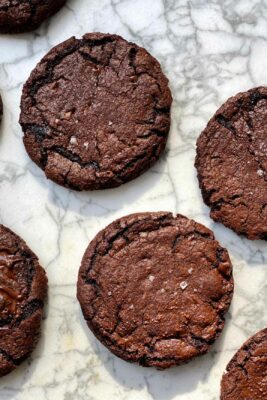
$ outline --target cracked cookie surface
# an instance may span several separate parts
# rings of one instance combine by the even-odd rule
[[[66,0],[0,0],[0,33],[16,33],[27,32],[36,29],[45,19],[49,17],[55,13],[62,7]]]
[[[267,115],[267,87],[259,87],[237,95],[229,99],[216,113],[200,136],[197,142],[197,155],[195,164],[198,172],[198,178],[204,201],[211,209],[210,215],[214,220],[222,223],[236,232],[250,239],[267,239],[267,131],[266,127]]]
[[[267,398],[267,329],[264,329],[256,334],[247,341],[235,355],[228,365],[226,372],[222,378],[221,387],[221,400],[262,400]]]
[[[47,293],[47,279],[43,268],[39,265],[37,257],[33,254],[24,241],[7,228],[0,224],[0,376],[6,375],[17,367],[31,352],[37,343],[40,333],[40,329],[43,312],[44,301]]]
[[[137,362],[144,366],[152,366],[162,369],[188,361],[199,355],[206,353],[224,327],[224,314],[228,309],[232,298],[233,290],[232,265],[226,250],[220,246],[209,229],[181,215],[174,217],[168,212],[132,214],[115,221],[98,233],[85,252],[80,269],[77,286],[77,297],[80,302],[84,317],[89,327],[100,341],[112,352],[126,361]]]
[[[24,133],[24,144],[30,156],[44,171],[48,178],[63,186],[78,190],[91,190],[115,187],[135,178],[150,167],[159,157],[165,147],[170,126],[170,108],[172,100],[167,78],[163,74],[159,63],[146,50],[115,35],[93,33],[85,35],[82,39],[72,38],[52,49],[37,66],[24,86],[21,104],[21,115],[20,120]]]

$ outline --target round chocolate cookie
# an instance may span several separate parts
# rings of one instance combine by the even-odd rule
[[[222,223],[239,234],[244,235],[250,239],[267,239],[267,134],[266,129],[267,107],[267,87],[259,87],[237,95],[229,99],[216,113],[200,136],[197,142],[197,155],[195,164],[198,172],[199,183],[205,203],[211,208],[211,216],[214,220]]]
[[[236,354],[227,366],[227,371],[222,378],[221,387],[221,400],[262,400],[267,398],[267,328],[256,334],[248,340]]]
[[[24,144],[32,160],[43,169],[48,178],[63,186],[78,190],[89,190],[116,187],[138,176],[154,163],[164,150],[170,125],[170,108],[172,100],[167,78],[163,74],[159,63],[146,50],[115,35],[96,33],[87,34],[81,39],[72,38],[52,49],[35,68],[23,89],[20,120],[24,133]]]
[[[62,7],[66,0],[0,0],[0,33],[18,33],[30,31],[36,29],[45,19],[49,17],[55,13]]]
[[[152,366],[162,369],[188,361],[199,355],[206,353],[211,345],[219,335],[224,325],[224,314],[228,309],[232,298],[233,288],[232,267],[227,251],[220,246],[209,229],[181,215],[173,217],[171,213],[162,212],[129,215],[112,223],[97,235],[87,248],[80,268],[77,287],[77,294],[86,322],[95,335],[111,352],[127,361],[136,362],[144,366]]]
[[[0,225],[0,376],[6,375],[18,366],[31,352],[35,346],[40,334],[40,328],[43,312],[43,306],[47,291],[47,280],[46,275],[42,267],[38,263],[37,257],[33,254],[24,241],[4,226]]]

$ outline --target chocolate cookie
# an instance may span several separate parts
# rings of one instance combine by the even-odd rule
[[[262,400],[267,398],[267,328],[266,328],[255,335],[248,340],[236,354],[227,366],[227,371],[222,378],[221,387],[221,400]]]
[[[0,96],[0,121],[1,123],[3,112],[3,105],[1,95]]]
[[[198,172],[199,183],[205,203],[211,208],[211,216],[214,220],[222,223],[239,234],[244,235],[250,239],[267,239],[267,142],[266,129],[267,107],[267,87],[259,87],[237,95],[229,99],[216,113],[200,136],[197,142],[197,155],[195,164]]]
[[[89,190],[115,187],[135,178],[146,170],[156,161],[164,150],[170,125],[170,108],[172,100],[167,79],[162,73],[159,63],[146,50],[115,35],[96,33],[87,34],[81,39],[72,38],[52,49],[35,68],[23,89],[20,120],[24,133],[24,144],[32,160],[43,169],[48,178],[63,186],[78,190]]]
[[[155,213],[143,213],[130,215],[113,222],[96,236],[87,249],[83,258],[78,277],[77,294],[84,316],[89,327],[100,341],[112,352],[126,361],[137,362],[144,366],[153,366],[162,369],[188,361],[197,356],[206,353],[211,345],[219,335],[224,325],[224,314],[228,310],[233,292],[232,266],[227,251],[220,246],[209,229],[181,215],[175,217],[165,211]]]
[[[49,17],[55,13],[62,7],[66,0],[0,0],[0,33],[18,33],[30,31],[36,29],[45,19]]]
[[[40,327],[42,318],[44,301],[47,293],[47,279],[43,268],[39,265],[37,257],[33,254],[24,241],[4,226],[0,224],[0,376],[6,375],[18,366],[31,352],[35,346],[40,334]]]

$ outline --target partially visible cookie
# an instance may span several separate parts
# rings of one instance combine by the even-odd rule
[[[247,341],[235,355],[228,365],[225,373],[223,376],[221,384],[221,400],[262,400],[267,399],[267,328],[266,328],[256,334]]]
[[[3,105],[1,95],[0,96],[0,123],[2,118],[3,112]]]
[[[204,201],[211,209],[210,215],[214,220],[222,223],[236,232],[250,239],[267,239],[267,133],[266,129],[267,111],[267,87],[259,87],[237,95],[229,99],[216,113],[200,136],[197,142],[197,155],[195,164],[198,172],[198,178]]]
[[[47,292],[47,279],[43,268],[39,265],[37,257],[33,253],[27,246],[25,242],[7,228],[0,224],[0,376],[6,375],[17,367],[31,352],[35,346],[39,337],[44,303]]]
[[[86,322],[97,338],[112,352],[126,361],[137,362],[144,366],[152,366],[162,369],[189,361],[195,357],[207,352],[212,344],[222,331],[224,324],[224,315],[230,304],[233,292],[232,266],[227,251],[218,244],[210,230],[199,224],[180,215],[173,217],[171,213],[161,212],[129,215],[113,222],[98,234],[86,250],[80,269],[77,287],[77,294]]]
[[[53,48],[39,63],[24,86],[21,103],[21,115],[20,120],[24,133],[24,144],[29,155],[36,164],[43,169],[47,177],[60,185],[77,190],[92,190],[116,187],[135,178],[145,171],[159,158],[165,147],[170,126],[170,110],[172,99],[167,80],[157,60],[144,49],[116,35],[96,33],[85,34],[82,39],[72,38]]]
[[[66,0],[0,0],[0,33],[16,33],[27,32],[38,28],[41,23],[46,19],[58,11],[62,7]]]

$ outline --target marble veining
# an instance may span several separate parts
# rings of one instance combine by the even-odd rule
[[[196,138],[220,104],[236,92],[267,83],[267,0],[68,0],[64,8],[34,33],[12,36],[0,35],[0,89],[4,104],[4,116],[1,127],[0,144],[0,221],[22,236],[37,254],[49,277],[49,298],[41,341],[29,360],[0,382],[0,400],[55,400],[215,400],[219,398],[219,383],[226,364],[245,339],[267,325],[267,244],[260,241],[252,242],[239,237],[228,229],[209,220],[209,210],[203,204],[198,186],[194,164]],[[228,248],[234,265],[235,295],[223,334],[209,354],[189,364],[162,372],[125,363],[112,355],[97,342],[84,323],[76,297],[76,279],[81,257],[89,241],[98,231],[114,219],[128,213],[149,210],[168,210],[182,213],[212,228],[223,246]],[[73,35],[79,37],[90,31],[117,33],[145,47],[161,61],[163,69],[169,78],[174,100],[172,111],[172,128],[166,152],[162,158],[152,169],[136,180],[118,189],[89,193],[74,193],[46,180],[43,173],[29,160],[21,141],[22,133],[18,123],[20,98],[22,85],[37,62],[51,47]]]

